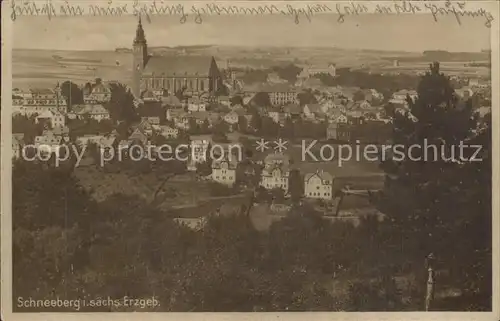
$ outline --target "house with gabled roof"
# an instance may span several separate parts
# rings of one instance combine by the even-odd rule
[[[51,128],[62,127],[64,127],[66,123],[66,118],[64,115],[57,111],[52,111],[46,110],[37,115],[35,119],[36,124],[37,123],[43,122],[49,124]]]
[[[168,120],[172,120],[174,123],[175,127],[186,130],[189,129],[190,125],[190,115],[186,112],[182,110],[169,110],[171,109],[167,110],[167,118]]]
[[[239,119],[239,115],[235,111],[231,111],[225,115],[224,116],[224,120],[228,125],[232,126],[238,124]]]
[[[148,142],[148,136],[145,132],[141,127],[137,127],[128,138],[128,141],[131,143],[139,143],[143,146],[146,146]]]
[[[329,173],[322,170],[320,172],[319,170],[313,173],[309,173],[305,174],[304,179],[304,196],[308,198],[321,199],[328,200],[332,199],[333,195],[333,176]]]
[[[175,139],[178,137],[179,133],[179,129],[168,125],[160,125],[160,134],[166,138],[169,139]]]
[[[320,119],[325,117],[325,113],[322,108],[323,107],[319,104],[306,104],[303,108],[303,114],[305,119],[314,121],[315,120]]]
[[[287,163],[270,163],[264,167],[261,173],[261,177],[260,186],[270,190],[273,189],[281,189],[287,192],[289,187],[289,182],[290,168]]]
[[[106,103],[110,101],[112,93],[111,87],[111,83],[102,82],[99,78],[96,83],[92,85],[88,88],[84,88],[83,92],[84,96],[84,104],[95,104]]]
[[[195,96],[196,97],[191,97],[187,99],[187,105],[188,111],[195,112],[205,112],[207,109],[207,103],[199,97]]]
[[[187,169],[191,171],[195,171],[197,164],[202,163],[206,160],[207,153],[209,146],[213,143],[213,139],[212,135],[190,135],[191,147],[191,151],[188,164]]]
[[[237,167],[238,163],[236,157],[229,157],[229,155],[225,155],[220,159],[214,159],[212,162],[212,180],[218,183],[223,184],[228,186],[232,186],[236,183],[237,175]]]

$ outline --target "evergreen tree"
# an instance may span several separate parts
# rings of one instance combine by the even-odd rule
[[[418,242],[407,242],[417,246],[405,248],[404,239],[401,246],[408,255],[408,259],[418,266],[432,252],[436,258],[437,268],[448,270],[463,292],[481,294],[483,298],[488,298],[487,293],[491,293],[491,271],[491,130],[488,124],[481,129],[478,125],[478,119],[474,116],[470,100],[462,101],[455,95],[449,79],[439,71],[439,63],[433,63],[430,67],[430,72],[423,76],[418,87],[418,98],[414,101],[408,97],[408,110],[395,112],[393,137],[394,143],[404,147],[404,157],[394,151],[392,158],[383,162],[383,167],[387,174],[386,186],[379,201],[380,208],[391,218],[406,237]],[[481,154],[472,159],[476,148],[465,148],[462,154],[459,149],[460,144],[481,146]],[[472,309],[487,309],[492,303],[482,298]],[[458,309],[471,309],[461,305]]]

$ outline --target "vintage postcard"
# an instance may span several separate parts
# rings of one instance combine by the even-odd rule
[[[380,1],[344,2],[256,1],[220,2],[11,0],[2,3],[2,315],[6,320],[127,319],[296,319],[499,320],[499,209],[498,205],[499,125],[499,3],[495,1]]]

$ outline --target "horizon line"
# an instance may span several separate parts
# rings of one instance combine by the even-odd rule
[[[306,48],[315,49],[335,49],[347,51],[363,51],[378,52],[395,53],[424,54],[424,52],[429,51],[439,52],[439,51],[458,54],[459,53],[483,53],[487,52],[491,53],[491,49],[482,49],[478,51],[452,51],[441,49],[428,49],[420,51],[392,50],[361,48],[349,48],[334,46],[283,46],[275,45],[277,46],[269,45],[262,46],[228,45],[208,44],[206,45],[190,45],[168,46],[147,46],[152,49],[166,48],[171,49],[201,47],[224,47],[228,48],[232,47],[237,48],[253,48],[257,49],[262,48],[271,48],[275,49],[279,48],[284,49],[308,49]],[[132,46],[130,47],[117,47],[113,49],[55,49],[33,48],[24,47],[12,48],[12,51],[17,50],[49,51],[59,51],[63,52],[68,51],[91,52],[97,52],[101,51],[106,52],[114,52],[118,49],[128,49],[132,50]]]

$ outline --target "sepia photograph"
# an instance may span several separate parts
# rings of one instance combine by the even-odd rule
[[[9,264],[11,280],[2,279],[3,297],[9,287],[11,307],[2,307],[16,314],[36,312],[494,312],[494,250],[494,201],[494,175],[493,124],[499,126],[492,83],[493,60],[499,51],[491,44],[495,13],[455,3],[433,7],[425,2],[391,1],[385,5],[327,2],[315,5],[261,6],[254,13],[220,3],[170,6],[153,2],[126,1],[112,14],[97,6],[72,6],[73,14],[49,1],[13,3],[1,20],[10,19],[11,81],[9,106],[2,89],[2,128],[11,117],[11,139],[2,144],[2,185],[5,171],[11,173],[10,193],[2,186],[2,201],[12,193],[11,214],[2,210],[2,234],[9,233],[9,251],[2,250],[2,271]]]

